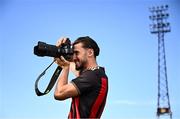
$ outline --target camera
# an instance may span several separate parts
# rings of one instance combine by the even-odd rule
[[[40,57],[46,56],[58,58],[58,57],[62,56],[67,60],[71,60],[73,54],[73,50],[71,46],[71,40],[70,42],[69,38],[67,38],[66,42],[60,45],[62,46],[58,47],[54,45],[47,44],[44,42],[39,41],[37,46],[34,47],[34,54],[38,56],[42,56]]]

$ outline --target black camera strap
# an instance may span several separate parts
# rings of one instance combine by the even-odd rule
[[[58,66],[53,74],[49,83],[45,91],[43,92],[41,92],[38,88],[38,83],[41,77],[45,74],[47,69],[55,62],[53,61],[43,72],[39,75],[35,83],[35,91],[37,95],[38,96],[42,96],[50,92],[50,91],[53,87],[62,69],[60,66]]]

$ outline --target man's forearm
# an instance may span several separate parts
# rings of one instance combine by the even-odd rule
[[[58,89],[67,84],[68,82],[69,68],[70,67],[65,67],[67,68],[63,68],[61,74],[58,79],[57,86]]]
[[[58,83],[57,81],[55,92],[54,95],[56,99],[60,99],[62,95],[63,97],[64,93],[63,95],[64,88],[62,87],[65,86],[68,82],[69,68],[70,67],[67,67],[63,68],[61,73],[58,79]]]

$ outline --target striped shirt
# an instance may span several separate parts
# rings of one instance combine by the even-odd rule
[[[108,78],[105,73],[104,68],[100,67],[100,68],[93,70],[87,70],[83,72],[80,76],[72,80],[72,82],[78,91],[79,95],[77,97],[73,97],[72,100],[71,106],[68,118],[70,119],[73,118],[100,118],[105,106],[106,102],[107,95],[108,89]]]

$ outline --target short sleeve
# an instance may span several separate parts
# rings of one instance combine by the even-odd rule
[[[96,84],[97,78],[97,77],[95,73],[91,71],[86,71],[85,73],[78,77],[72,80],[73,85],[75,86],[79,93],[80,94],[87,92],[93,89],[93,88],[97,83]]]

